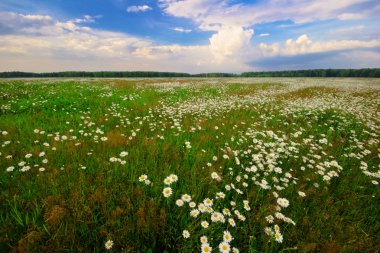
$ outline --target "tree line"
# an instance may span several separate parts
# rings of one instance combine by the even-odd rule
[[[365,69],[322,69],[304,70],[282,71],[276,71],[254,72],[246,72],[241,74],[242,77],[371,77],[375,77],[380,78],[380,68],[367,68]]]
[[[361,77],[380,78],[380,68],[367,68],[365,69],[323,69],[301,70],[275,71],[249,72],[245,72],[240,74],[222,73],[207,73],[193,74],[174,72],[135,71],[98,71],[96,72],[80,71],[52,72],[40,73],[14,71],[8,72],[0,72],[0,78],[48,78],[71,77],[109,78],[143,77],[146,78],[173,77],[252,77]]]

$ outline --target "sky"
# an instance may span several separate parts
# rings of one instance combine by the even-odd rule
[[[137,70],[183,72],[191,73],[220,72],[236,73],[256,71],[331,68],[363,68],[380,67],[380,1],[363,0],[213,0],[0,0],[0,71],[26,71],[39,72],[62,71],[132,71]]]

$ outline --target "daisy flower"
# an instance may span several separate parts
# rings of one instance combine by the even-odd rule
[[[178,199],[177,201],[176,199],[176,205],[180,207],[184,205],[184,201],[182,199]]]
[[[224,231],[223,234],[223,240],[228,243],[232,241],[233,239],[233,238],[229,231]]]
[[[205,236],[201,236],[200,238],[200,242],[203,244],[208,243],[208,238]]]
[[[201,246],[201,252],[204,253],[212,252],[212,247],[207,243],[203,243]]]
[[[183,194],[181,198],[182,200],[186,202],[190,202],[191,200],[191,196],[187,194]]]
[[[275,234],[275,240],[280,243],[282,243],[283,239],[283,235],[282,237],[281,233],[277,232]]]
[[[233,218],[229,218],[228,221],[231,226],[234,227],[236,226],[236,224]]]
[[[289,201],[287,199],[283,198],[278,198],[277,200],[277,204],[281,206],[282,207],[288,207],[289,205]]]
[[[120,157],[124,157],[128,156],[128,152],[127,151],[123,151],[120,153]]]
[[[172,178],[170,177],[168,177],[164,179],[164,184],[169,185],[173,182]]]
[[[304,192],[300,191],[298,191],[299,196],[303,197],[307,196],[306,195]]]
[[[269,223],[273,223],[274,221],[274,217],[271,215],[269,215],[265,217],[266,221]]]
[[[172,189],[170,187],[166,187],[165,189],[164,187],[162,194],[163,192],[164,197],[166,197],[166,198],[172,195]]]
[[[174,182],[178,181],[178,176],[174,174],[172,174],[168,177],[171,177],[172,181]]]
[[[230,246],[226,241],[225,243],[224,241],[219,244],[219,249],[221,253],[229,253],[230,251]]]
[[[190,216],[195,218],[196,217],[200,214],[200,211],[198,209],[194,209],[190,211]]]
[[[148,176],[147,178],[147,175],[144,174],[139,177],[139,181],[142,182],[146,180],[147,180]]]
[[[112,240],[108,240],[105,244],[105,248],[108,250],[109,250],[113,247],[113,243],[114,244]]]
[[[207,198],[205,200],[204,198],[204,202],[203,200],[205,206],[207,207],[211,207],[213,205],[213,201],[211,199]]]
[[[201,225],[203,228],[208,228],[209,224],[207,221],[203,221],[202,220]]]
[[[186,239],[190,237],[190,234],[188,230],[184,230],[182,234],[185,239],[186,237]]]

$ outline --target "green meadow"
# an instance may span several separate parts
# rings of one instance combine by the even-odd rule
[[[247,78],[89,79],[2,79],[0,85],[0,252],[380,252],[380,80],[344,78]]]

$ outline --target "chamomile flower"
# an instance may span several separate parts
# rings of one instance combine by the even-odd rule
[[[203,235],[203,236],[200,237],[200,242],[203,244],[208,243],[208,238],[207,237]]]
[[[147,175],[144,174],[140,176],[139,179],[140,182],[143,182],[148,179]]]
[[[224,231],[223,234],[223,239],[224,241],[229,243],[230,242],[234,239],[233,238],[229,231]]]
[[[264,218],[266,219],[268,223],[273,223],[274,221],[274,217],[271,215],[269,215]]]
[[[219,244],[219,249],[221,253],[229,253],[231,249],[229,244],[226,242],[224,241]]]
[[[283,198],[278,198],[277,200],[277,204],[281,206],[282,207],[288,207],[289,205],[289,201],[287,199]]]
[[[122,157],[124,157],[128,156],[128,152],[126,151],[122,151],[119,156]]]
[[[209,227],[209,223],[207,221],[203,221],[202,220],[201,225],[203,228],[208,228]]]
[[[264,230],[265,234],[266,234],[270,236],[274,234],[273,230],[271,229],[273,228],[267,227],[266,226]]]
[[[233,247],[232,250],[233,253],[239,253],[240,252],[239,249],[238,249],[235,247]]]
[[[181,197],[182,200],[186,202],[190,202],[191,200],[191,196],[187,194],[183,194]]]
[[[183,230],[183,233],[182,234],[185,239],[189,238],[190,236],[190,234],[188,230]]]
[[[275,234],[275,240],[280,243],[284,242],[283,241],[283,237],[281,233],[277,232]]]
[[[190,211],[190,216],[196,218],[200,213],[201,212],[197,209],[194,209]]]
[[[7,168],[6,171],[9,172],[14,172],[12,171],[16,168],[13,166],[11,166]]]
[[[220,214],[217,212],[215,212],[211,214],[211,220],[212,222],[216,222],[220,220],[219,219]]]
[[[227,216],[231,216],[231,212],[228,208],[224,208],[223,210],[223,214]]]
[[[176,199],[176,205],[180,207],[184,205],[184,201],[182,199],[178,199],[177,201]]]
[[[171,177],[172,181],[173,182],[177,182],[178,180],[178,176],[174,174],[172,174],[168,177]]]
[[[115,157],[112,157],[108,160],[111,162],[116,162],[119,160]]]
[[[279,219],[284,220],[285,216],[281,213],[280,212],[276,212],[275,215],[277,219]]]
[[[211,178],[216,180],[220,181],[219,178],[220,180],[219,174],[218,176],[217,172],[212,172],[211,174]]]
[[[203,202],[206,207],[211,207],[213,204],[213,200],[212,200],[208,198],[206,198],[206,200],[205,198]]]
[[[105,244],[105,248],[108,250],[110,250],[113,246],[114,242],[112,240],[108,240]]]
[[[164,197],[168,198],[168,197],[172,195],[172,189],[170,187],[166,187],[165,189],[164,187],[162,194],[163,192]]]
[[[219,199],[224,199],[226,195],[222,192],[218,192],[217,194],[216,192],[216,198],[218,199],[221,198]]]
[[[201,253],[205,253],[212,252],[212,247],[207,243],[203,243],[201,246]]]
[[[298,195],[302,197],[305,197],[306,195],[304,192],[300,191],[298,191]]]
[[[236,224],[233,218],[229,218],[228,221],[231,226],[234,227],[236,226]]]
[[[173,182],[172,178],[170,176],[164,179],[164,184],[169,185]]]
[[[207,211],[205,210],[207,210],[205,205],[202,203],[201,202],[198,206],[198,210],[203,213]]]

